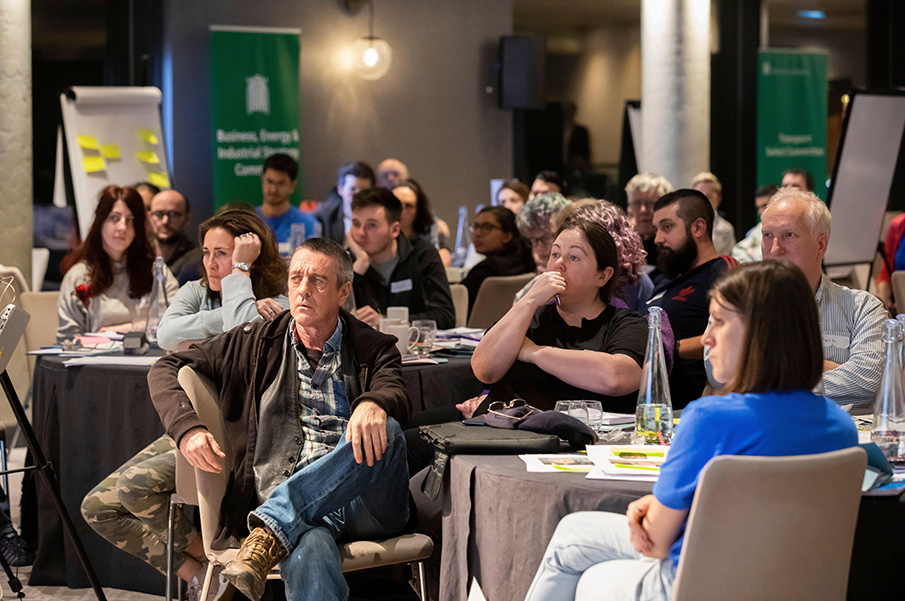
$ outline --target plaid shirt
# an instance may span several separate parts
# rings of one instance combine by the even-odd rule
[[[303,434],[303,442],[298,461],[296,465],[296,471],[325,455],[335,448],[344,432],[351,414],[351,409],[343,381],[341,366],[341,348],[343,332],[343,323],[340,318],[334,333],[324,345],[323,353],[315,371],[311,366],[297,337],[294,319],[290,323],[289,331],[298,361],[300,426]]]

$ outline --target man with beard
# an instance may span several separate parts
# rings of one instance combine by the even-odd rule
[[[662,307],[668,315],[677,341],[676,359],[669,379],[673,408],[681,408],[700,397],[706,383],[701,336],[707,327],[709,302],[708,293],[714,281],[730,267],[738,265],[737,260],[717,254],[712,239],[714,211],[707,197],[697,190],[681,189],[662,196],[654,205],[653,226],[656,231],[657,265],[664,277],[655,288],[647,305]]]

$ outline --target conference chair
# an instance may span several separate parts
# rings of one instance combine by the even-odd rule
[[[197,501],[200,516],[202,540],[206,556],[210,562],[203,586],[201,600],[206,601],[210,590],[214,567],[218,565],[224,565],[236,557],[238,549],[217,550],[210,548],[218,522],[221,502],[226,493],[230,470],[223,470],[219,475],[193,468],[181,454],[177,452],[176,475],[177,496],[189,501]],[[405,563],[417,565],[420,584],[420,596],[423,601],[427,601],[427,587],[423,562],[433,553],[433,542],[428,536],[416,533],[403,535],[380,541],[356,541],[338,545],[343,572],[351,572]],[[218,403],[219,393],[211,381],[188,366],[183,366],[178,373],[178,381],[190,400],[201,421],[218,442],[226,456],[223,460],[227,466],[231,464],[234,451],[228,438],[224,435],[225,427]],[[267,578],[276,580],[280,576],[276,568]],[[168,550],[168,562],[172,553]],[[172,564],[167,569],[172,573]]]
[[[486,278],[481,284],[469,317],[467,325],[471,328],[488,328],[498,320],[512,307],[515,294],[536,276],[535,272],[511,276],[494,276]]]
[[[445,268],[448,284],[460,283],[463,278],[464,269],[460,267],[454,267],[450,266]]]
[[[905,309],[905,271],[894,271],[890,276],[893,299],[900,313]]]
[[[465,326],[467,322],[468,298],[468,292],[467,287],[461,284],[450,284],[450,290],[453,302],[455,313],[455,326],[460,327]]]
[[[57,307],[59,295],[59,291],[47,291],[43,292],[23,292],[20,299],[21,308],[30,315],[24,337],[26,351],[30,352],[55,343],[58,320],[58,312]],[[29,381],[33,380],[34,374],[35,356],[28,357]]]
[[[674,601],[758,601],[766,599],[793,599],[797,601],[841,601],[845,599],[853,544],[867,455],[859,446],[833,452],[813,455],[781,457],[719,456],[708,462],[701,474],[689,517],[676,577]]]

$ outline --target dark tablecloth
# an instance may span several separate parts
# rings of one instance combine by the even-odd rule
[[[164,591],[164,578],[157,571],[102,539],[81,518],[80,505],[85,493],[164,432],[151,402],[146,379],[148,367],[81,366],[66,368],[59,357],[42,357],[36,365],[33,389],[33,424],[43,450],[55,469],[63,497],[103,586],[160,594]],[[29,580],[30,585],[60,585],[78,588],[89,586],[70,543],[64,540],[63,526],[40,482],[35,495],[26,493],[22,519],[29,519],[28,512],[37,512],[39,552]],[[478,394],[483,386],[474,379],[468,358],[454,358],[440,365],[403,367],[403,374],[412,404],[412,413],[460,401]]]
[[[163,434],[163,428],[150,400],[147,382],[147,367],[84,366],[66,368],[58,357],[42,357],[36,364],[33,388],[33,425],[47,459],[53,464],[63,498],[102,585],[162,595],[164,588],[164,577],[142,561],[114,547],[91,530],[80,515],[80,503],[88,491],[145,446]],[[29,581],[30,585],[67,585],[75,589],[89,586],[73,548],[64,533],[61,522],[42,484],[37,484],[37,499],[39,550]],[[23,505],[23,513],[30,509]]]
[[[452,458],[448,485],[443,490],[442,551],[440,578],[440,601],[465,600],[472,578],[477,580],[487,601],[510,601],[524,598],[555,528],[562,517],[575,511],[598,510],[624,513],[629,503],[651,491],[652,484],[621,481],[587,480],[583,474],[557,473],[528,473],[522,460],[515,456],[477,456],[459,455]],[[905,498],[863,497],[860,508],[851,566],[848,597],[849,601],[890,598],[898,588],[898,577],[905,551]]]

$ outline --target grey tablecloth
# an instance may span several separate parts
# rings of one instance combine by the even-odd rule
[[[163,433],[159,418],[151,403],[147,383],[147,367],[84,366],[66,368],[59,357],[43,357],[37,362],[33,388],[33,425],[46,456],[55,468],[64,501],[75,523],[102,585],[162,595],[165,580],[156,570],[108,543],[90,529],[80,516],[80,504],[85,494],[106,476]],[[88,582],[79,565],[73,548],[64,538],[62,525],[42,484],[25,495],[22,519],[38,521],[39,552],[29,580],[32,585],[67,585],[75,588],[88,587]],[[475,381],[468,358],[453,358],[447,363],[430,366],[404,366],[403,374],[412,404],[412,413],[469,398],[481,391],[481,384]]]
[[[599,510],[623,513],[631,501],[650,492],[653,485],[633,482],[588,480],[581,474],[559,473],[528,473],[518,456],[476,456],[460,455],[452,458],[449,479],[442,494],[442,549],[439,597],[441,601],[459,601],[469,598],[467,593],[473,578],[478,582],[487,601],[520,601],[524,598],[555,528],[562,517],[576,511]],[[847,599],[853,601],[889,598],[899,586],[902,559],[905,555],[905,501],[904,497],[863,497],[856,528]]]
[[[598,510],[624,513],[630,502],[650,492],[653,485],[644,483],[587,480],[584,474],[556,473],[528,473],[522,460],[515,456],[479,456],[459,455],[452,458],[449,485],[443,494],[448,496],[443,512],[442,530],[443,534],[440,585],[440,601],[460,601],[468,598],[468,589],[472,578],[476,579],[488,601],[511,601],[524,599],[547,544],[560,518],[575,511]]]

